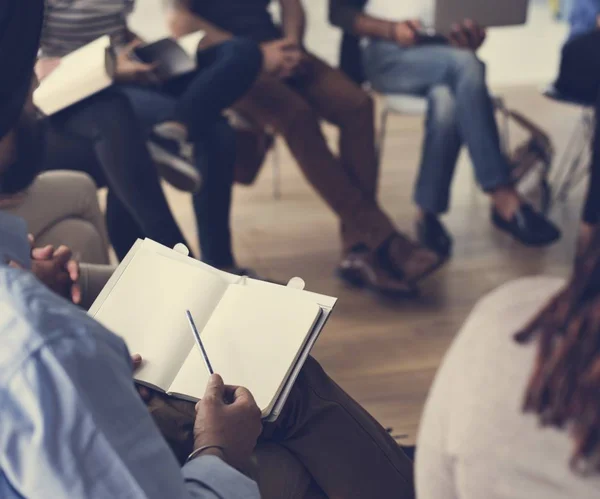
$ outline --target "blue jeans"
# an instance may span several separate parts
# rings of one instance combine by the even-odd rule
[[[416,204],[427,213],[439,214],[449,210],[450,188],[459,153],[463,143],[468,148],[479,185],[486,193],[511,184],[510,166],[502,153],[493,106],[486,84],[485,66],[473,52],[442,45],[437,45],[403,48],[394,43],[380,40],[371,40],[363,49],[363,59],[367,76],[376,91],[388,94],[400,93],[425,97],[428,101],[428,111],[421,165],[414,196]]]

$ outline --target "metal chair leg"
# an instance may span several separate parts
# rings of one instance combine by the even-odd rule
[[[273,196],[275,200],[280,200],[282,196],[281,166],[281,162],[279,144],[277,137],[276,136],[273,144],[271,154],[272,152],[273,178]]]
[[[387,130],[387,126],[389,115],[389,111],[386,107],[382,112],[380,120],[380,124],[377,141],[376,148],[377,146],[377,154],[378,166],[381,167],[383,159],[384,149]]]

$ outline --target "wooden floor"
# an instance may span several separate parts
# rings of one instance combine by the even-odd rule
[[[407,434],[407,442],[414,439],[426,394],[443,354],[471,309],[480,297],[505,282],[521,276],[543,273],[563,275],[567,272],[573,249],[574,233],[579,211],[580,195],[566,205],[553,210],[552,217],[566,229],[562,242],[547,250],[534,250],[521,247],[490,227],[488,200],[474,187],[472,170],[467,155],[462,158],[454,187],[451,213],[445,219],[455,238],[455,256],[446,267],[423,284],[421,298],[415,301],[383,302],[370,294],[346,288],[332,275],[340,253],[336,220],[323,203],[307,185],[282,144],[282,197],[276,201],[272,195],[272,171],[268,162],[257,184],[249,188],[236,188],[233,220],[235,247],[240,264],[254,268],[263,275],[282,281],[294,276],[304,277],[308,289],[338,296],[339,304],[314,353],[332,377],[386,426],[393,426],[396,434]],[[393,117],[390,121],[380,186],[382,204],[402,229],[412,232],[414,209],[411,202],[412,187],[420,152],[422,125],[420,118]],[[575,109],[548,102],[533,88],[514,88],[501,91],[508,103],[544,125],[552,134],[558,150],[562,150],[577,116]],[[195,236],[191,207],[187,197],[169,190],[169,196],[177,215],[190,239]],[[328,136],[335,140],[335,131],[327,129]]]

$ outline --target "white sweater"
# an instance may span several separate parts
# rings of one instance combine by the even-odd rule
[[[418,438],[416,471],[417,495],[419,499],[594,499],[600,498],[600,476],[585,478],[574,475],[568,466],[573,444],[566,431],[539,428],[535,415],[524,415],[521,410],[524,393],[534,363],[536,345],[519,346],[513,339],[514,333],[521,329],[564,284],[561,279],[542,277],[522,279],[508,284],[486,297],[477,305],[453,344],[439,370],[424,413]]]

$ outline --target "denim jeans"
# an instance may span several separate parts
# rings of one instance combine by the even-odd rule
[[[408,94],[428,98],[428,111],[421,165],[414,196],[416,204],[426,212],[437,214],[447,211],[449,206],[451,183],[459,153],[463,143],[468,148],[479,185],[486,193],[511,184],[510,167],[502,153],[493,106],[486,84],[485,67],[473,52],[442,45],[435,45],[404,48],[394,43],[380,40],[371,40],[362,48],[366,74],[375,90],[387,94]]]

